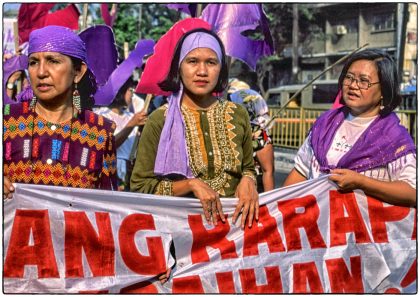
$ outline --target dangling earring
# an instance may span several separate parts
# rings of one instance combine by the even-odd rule
[[[37,101],[37,99],[34,95],[32,99],[31,98],[30,107],[31,109],[35,108],[36,103]]]
[[[381,99],[380,102],[380,110],[383,110],[385,107],[383,103],[383,96],[381,96],[380,99]]]
[[[73,93],[73,104],[74,108],[78,110],[80,113],[81,109],[81,100],[79,92],[77,88],[77,82],[75,85],[75,89]]]

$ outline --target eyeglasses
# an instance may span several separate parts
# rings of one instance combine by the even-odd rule
[[[380,82],[380,81],[372,83],[369,80],[361,78],[362,79],[357,79],[351,75],[347,74],[346,74],[343,80],[343,85],[345,86],[349,86],[354,82],[352,81],[356,81],[356,83],[359,89],[363,89],[365,90],[369,89],[372,85],[379,84]]]

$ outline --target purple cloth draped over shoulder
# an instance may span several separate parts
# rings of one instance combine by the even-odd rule
[[[185,133],[185,125],[182,114],[181,107],[181,101],[183,93],[183,86],[181,82],[179,91],[170,95],[168,99],[169,105],[166,116],[164,126],[161,133],[155,162],[154,173],[159,176],[163,176],[173,174],[181,175],[188,178],[194,177],[190,167],[189,166],[187,148]],[[197,32],[189,35],[184,41],[180,53],[179,66],[188,53],[197,48],[210,48],[215,52],[220,63],[222,60],[222,52],[218,42],[212,35],[202,32]]]
[[[190,167],[189,166],[186,141],[185,132],[185,126],[182,115],[181,106],[181,100],[183,92],[183,87],[181,83],[181,87],[178,93],[171,94],[168,98],[169,105],[165,119],[165,123],[161,133],[154,169],[155,174],[159,176],[164,176],[174,174],[190,178],[194,177]]]
[[[405,127],[399,124],[399,120],[395,113],[391,113],[384,117],[378,116],[363,133],[353,146],[340,160],[336,166],[328,165],[326,156],[336,133],[350,111],[345,107],[340,108],[327,111],[318,118],[311,130],[311,145],[322,172],[328,172],[333,169],[338,168],[343,168],[352,170],[358,172],[362,172],[371,169],[383,166],[410,153],[416,153],[416,148],[412,139]]]

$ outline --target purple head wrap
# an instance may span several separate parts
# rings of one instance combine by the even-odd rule
[[[171,174],[177,174],[189,178],[194,177],[188,162],[188,157],[185,134],[185,124],[182,116],[181,107],[181,100],[183,93],[183,85],[181,84],[180,89],[177,93],[171,94],[168,99],[169,105],[163,129],[161,134],[156,158],[154,171],[156,175],[163,176]],[[209,34],[204,32],[197,32],[191,34],[185,38],[180,53],[179,66],[189,52],[197,48],[208,48],[213,50],[216,54],[220,62],[222,61],[222,51],[219,43],[216,38]]]
[[[95,94],[97,87],[95,76],[89,66],[87,58],[87,54],[85,44],[78,35],[68,28],[60,26],[47,26],[33,31],[32,31],[29,38],[28,56],[37,52],[55,52],[79,59],[85,63],[88,67],[87,74],[91,83],[91,87],[89,91],[89,95]]]

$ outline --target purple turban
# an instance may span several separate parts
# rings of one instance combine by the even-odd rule
[[[89,66],[87,58],[87,53],[85,45],[81,38],[78,35],[68,28],[60,26],[48,26],[32,31],[29,37],[28,56],[37,52],[55,52],[79,59],[85,63],[88,67],[87,74],[89,78],[91,86],[89,91],[89,95],[93,95],[96,91],[97,85],[95,76]]]

